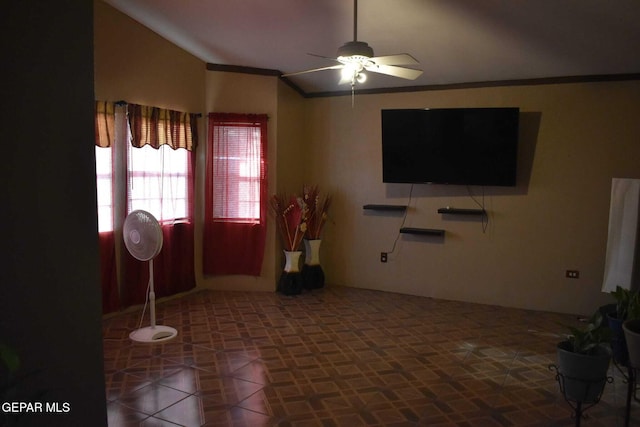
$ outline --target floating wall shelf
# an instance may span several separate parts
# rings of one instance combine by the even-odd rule
[[[407,207],[406,205],[398,205],[376,204],[368,204],[363,206],[363,209],[368,210],[392,211],[404,211],[408,208]]]
[[[400,229],[400,233],[407,234],[425,235],[434,236],[444,236],[445,230],[441,229],[434,229],[418,228],[408,227],[404,227]]]
[[[464,215],[483,215],[487,212],[483,209],[467,209],[453,208],[448,207],[444,208],[439,208],[437,212],[441,214]]]

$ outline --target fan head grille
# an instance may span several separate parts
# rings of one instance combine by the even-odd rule
[[[148,212],[143,210],[135,210],[130,213],[125,220],[123,227],[123,236],[125,245],[127,249],[133,257],[141,261],[147,261],[152,259],[159,254],[163,243],[162,229],[154,216]]]

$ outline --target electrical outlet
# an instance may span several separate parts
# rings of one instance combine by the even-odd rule
[[[566,278],[578,279],[579,277],[579,271],[577,270],[566,270]]]
[[[380,262],[385,263],[387,262],[387,253],[385,252],[381,252],[380,257]]]

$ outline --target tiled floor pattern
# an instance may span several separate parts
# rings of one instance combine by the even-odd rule
[[[555,362],[555,346],[565,329],[563,325],[577,322],[573,316],[440,300],[350,288],[331,287],[293,297],[267,293],[201,291],[157,305],[158,323],[177,328],[179,337],[163,343],[143,344],[130,342],[127,335],[140,324],[140,312],[119,315],[104,320],[105,369],[109,427],[144,426],[448,426],[471,427],[496,426],[575,426],[571,409],[563,399],[549,365]],[[607,385],[601,402],[586,412],[581,426],[622,426],[626,392],[624,378],[612,367],[613,383]],[[640,426],[640,404],[632,404],[632,426]]]

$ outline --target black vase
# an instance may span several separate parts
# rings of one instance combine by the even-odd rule
[[[322,267],[319,265],[308,265],[304,264],[302,268],[302,279],[304,288],[308,290],[318,289],[324,287],[325,277]]]
[[[303,279],[299,269],[299,260],[302,252],[297,251],[284,251],[285,255],[285,266],[278,282],[277,291],[285,295],[296,295],[301,293],[303,288]]]
[[[301,293],[303,288],[303,280],[301,272],[283,272],[280,277],[278,284],[277,291],[285,295],[297,295]]]
[[[325,281],[325,276],[319,258],[319,251],[321,240],[319,239],[304,239],[305,247],[305,262],[302,268],[303,285],[305,289],[311,290],[312,289],[318,289],[324,287]]]

